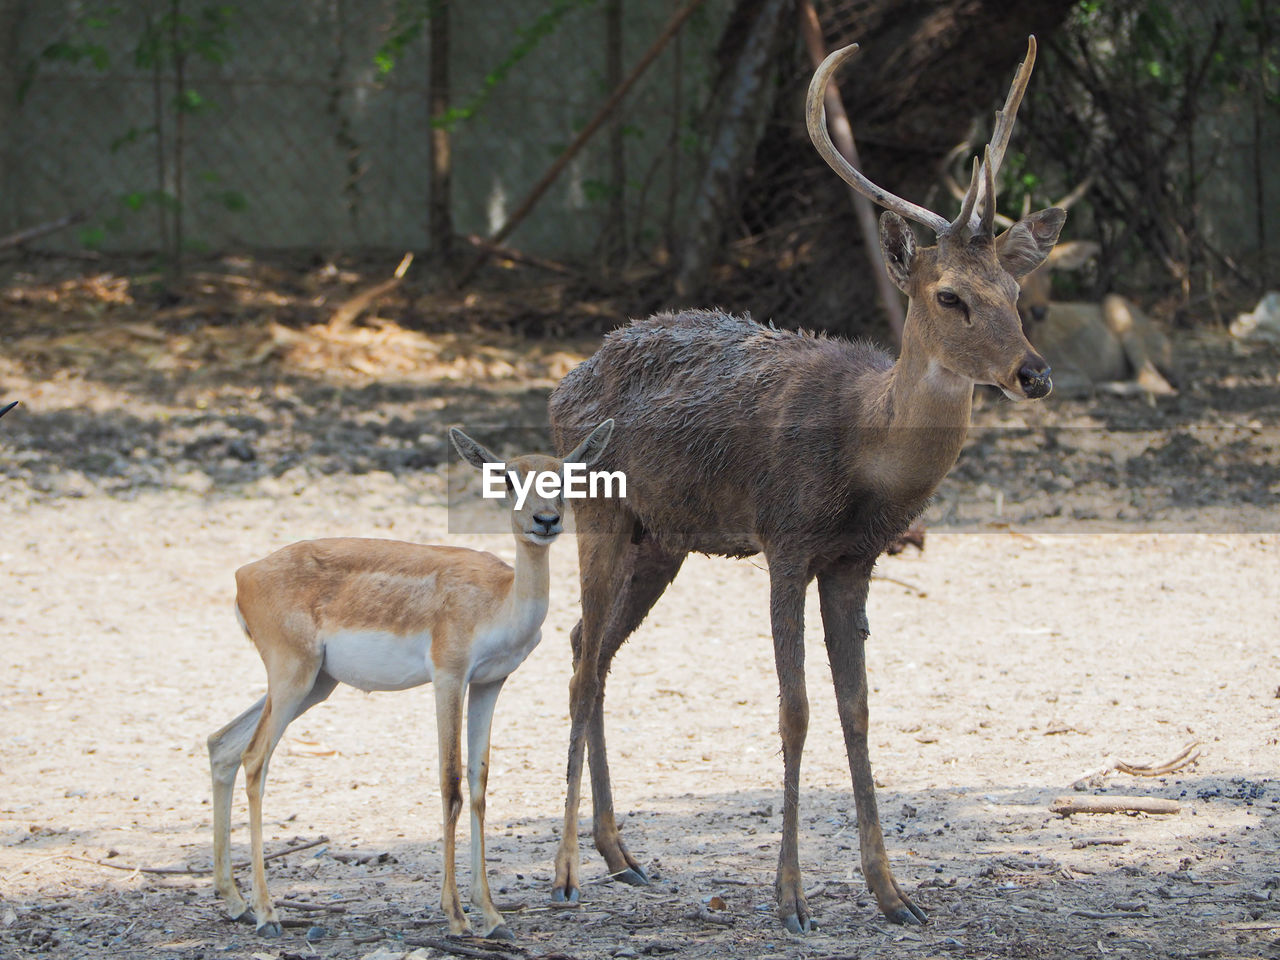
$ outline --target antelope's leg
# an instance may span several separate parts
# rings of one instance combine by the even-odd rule
[[[804,897],[798,859],[799,774],[808,723],[808,705],[804,672],[804,608],[806,580],[804,575],[770,557],[771,599],[771,620],[780,693],[779,722],[784,762],[782,838],[776,880],[776,892],[779,916],[788,930],[794,933],[809,932],[810,916]]]
[[[479,935],[487,938],[508,940],[515,939],[492,900],[485,862],[485,828],[486,794],[489,767],[490,741],[493,711],[505,678],[486,684],[472,683],[469,688],[467,710],[467,738],[468,760],[467,768],[471,821],[470,843],[471,865],[471,903],[483,917]]]
[[[298,663],[269,672],[268,694],[256,728],[243,755],[249,810],[252,870],[252,905],[258,935],[279,937],[281,929],[267,886],[263,856],[262,823],[262,803],[269,760],[283,733],[290,722],[311,706],[326,698],[337,683],[321,672],[317,663]]]
[[[673,580],[682,565],[684,554],[673,555],[660,550],[650,539],[629,548],[626,560],[627,578],[624,586],[616,597],[600,648],[597,693],[588,724],[587,737],[593,804],[593,837],[596,848],[605,859],[610,874],[615,879],[635,885],[646,885],[650,882],[645,872],[623,843],[616,823],[604,731],[603,710],[605,683],[614,655],[645,618],[654,604]]]
[[[444,865],[442,886],[441,907],[448,921],[450,934],[456,936],[470,933],[470,927],[463,910],[457,887],[455,865],[457,823],[462,809],[462,787],[461,734],[464,688],[461,678],[439,674],[434,680],[438,738],[439,776],[444,819],[443,840],[443,853]]]
[[[867,741],[869,719],[865,662],[865,641],[869,633],[865,607],[871,570],[870,566],[844,565],[818,575],[820,605],[839,715],[844,733],[856,804],[862,868],[865,879],[886,919],[899,924],[925,923],[928,918],[900,888],[891,872],[880,825]]]
[[[556,902],[576,902],[580,897],[580,858],[578,831],[582,767],[587,730],[601,687],[599,664],[602,637],[615,595],[622,584],[622,560],[632,527],[617,514],[589,510],[585,501],[578,511],[578,535],[582,592],[582,622],[574,640],[574,673],[570,683],[570,729],[568,749],[566,800],[561,840],[556,856],[552,896]]]
[[[235,719],[207,739],[212,779],[213,861],[215,894],[225,901],[228,916],[234,920],[242,918],[249,909],[235,882],[231,866],[230,843],[231,807],[235,782],[245,750],[260,720],[266,701],[265,695]]]

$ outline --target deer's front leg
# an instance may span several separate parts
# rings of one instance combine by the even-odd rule
[[[803,574],[789,569],[770,558],[771,594],[771,620],[780,693],[779,723],[784,761],[783,825],[776,884],[779,917],[790,932],[801,933],[810,931],[811,919],[804,897],[798,855],[799,772],[808,723],[808,706],[804,672],[804,605],[806,582]]]
[[[898,924],[925,923],[928,917],[904,893],[892,875],[883,841],[867,744],[869,719],[865,662],[865,641],[869,632],[865,608],[871,566],[847,565],[819,574],[819,592],[826,642],[851,773],[857,811],[862,870],[867,883],[887,919]]]
[[[468,764],[467,769],[471,815],[471,903],[483,918],[481,936],[492,939],[512,940],[514,937],[492,899],[486,869],[484,831],[491,728],[494,707],[504,679],[485,684],[472,683],[468,696]]]
[[[600,657],[602,639],[615,595],[622,581],[622,559],[631,527],[608,515],[593,514],[585,505],[578,512],[579,550],[582,590],[582,618],[579,630],[574,631],[574,673],[570,683],[570,729],[566,778],[567,788],[562,834],[556,857],[552,896],[555,902],[577,902],[581,897],[578,827],[583,761],[592,713],[601,697]]]
[[[439,776],[444,819],[443,845],[444,865],[441,906],[448,921],[450,934],[459,935],[470,933],[470,926],[464,914],[458,892],[455,871],[456,829],[462,806],[462,792],[461,731],[464,687],[460,678],[449,676],[437,676],[434,682],[439,750]]]

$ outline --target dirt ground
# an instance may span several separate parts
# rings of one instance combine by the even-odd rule
[[[1157,401],[1109,393],[1016,406],[983,398],[972,441],[930,512],[926,550],[883,560],[871,596],[872,749],[887,844],[897,879],[932,918],[928,927],[896,928],[882,920],[862,881],[849,780],[814,600],[808,613],[810,726],[802,779],[801,864],[818,931],[801,939],[781,932],[771,898],[780,826],[780,763],[764,562],[693,558],[615,664],[606,711],[615,789],[624,835],[655,881],[645,890],[610,883],[582,822],[585,892],[579,909],[552,909],[548,894],[560,823],[567,732],[568,632],[576,617],[576,554],[571,536],[553,548],[552,602],[542,644],[507,684],[497,708],[489,799],[490,876],[516,945],[448,944],[473,956],[762,958],[913,957],[1280,957],[1280,628],[1280,351],[1184,336],[1179,396]],[[11,334],[0,354],[0,400],[23,399],[0,432],[0,957],[245,958],[447,956],[423,941],[446,933],[439,902],[441,822],[430,689],[369,696],[344,688],[292,726],[272,768],[266,802],[268,852],[314,844],[268,864],[273,891],[288,925],[278,941],[223,919],[211,891],[209,781],[204,738],[263,693],[264,670],[231,616],[232,570],[280,546],[309,536],[368,535],[475,546],[511,558],[509,536],[449,533],[443,434],[455,422],[500,448],[538,434],[547,389],[592,345],[366,323],[345,331],[227,321],[144,302],[109,278],[12,284],[5,293]],[[1111,755],[1134,763],[1166,760],[1194,741],[1202,752],[1195,764],[1157,779],[1114,773],[1091,792],[1176,799],[1176,815],[1053,816],[1048,805]],[[244,802],[236,791],[234,856],[247,856]]]

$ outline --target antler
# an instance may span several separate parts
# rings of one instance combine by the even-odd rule
[[[2,417],[11,410],[18,405],[18,401],[14,401],[3,407],[0,407],[0,417]]]
[[[970,189],[977,193],[971,208],[967,200],[960,216],[950,223],[949,232],[973,232],[977,230],[990,231],[995,205],[994,181],[1002,164],[1020,104],[1028,84],[1035,61],[1037,49],[1036,39],[1033,35],[1028,38],[1027,53],[1016,74],[1003,108],[996,113],[995,125],[987,154],[983,162],[984,173]],[[971,211],[982,208],[985,199],[986,203],[992,214],[981,218]],[[970,211],[966,216],[965,209]]]
[[[938,237],[971,234],[980,231],[988,235],[993,234],[995,218],[995,178],[1001,166],[1020,104],[1028,84],[1036,56],[1036,40],[1032,35],[1028,40],[1027,54],[1018,69],[1003,108],[997,112],[992,138],[980,166],[975,166],[969,188],[963,196],[961,214],[952,222],[921,206],[896,196],[872,182],[845,160],[832,143],[826,124],[824,98],[828,82],[838,67],[859,49],[856,43],[832,52],[818,67],[810,84],[806,101],[806,118],[809,134],[819,153],[832,169],[851,186],[881,206],[931,228]]]
[[[928,227],[940,236],[949,229],[950,224],[946,219],[919,205],[903,199],[874,184],[840,154],[832,141],[827,128],[824,99],[828,82],[839,66],[860,48],[854,43],[833,52],[826,57],[816,70],[810,84],[806,100],[806,120],[809,134],[818,152],[832,169],[849,185],[875,203],[904,217]]]

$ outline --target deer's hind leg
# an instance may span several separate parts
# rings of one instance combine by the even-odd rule
[[[862,870],[867,883],[886,919],[899,924],[925,923],[926,916],[901,889],[891,872],[879,820],[874,780],[870,764],[867,739],[869,721],[865,656],[865,642],[870,630],[864,609],[872,566],[849,563],[818,574],[820,606],[839,713],[845,739],[856,805]]]
[[[266,695],[207,740],[212,777],[214,874],[215,894],[225,901],[228,915],[233,921],[243,918],[250,909],[234,881],[230,852],[231,808],[235,782],[245,752],[253,736],[267,702]],[[336,686],[336,682],[326,674],[320,673],[294,718],[327,698]]]
[[[645,618],[655,603],[676,576],[686,554],[665,552],[650,538],[628,547],[624,559],[626,578],[615,599],[600,645],[596,697],[587,728],[588,755],[593,797],[593,838],[596,848],[606,861],[610,875],[615,879],[635,885],[647,885],[649,881],[646,873],[624,844],[616,823],[604,732],[603,711],[605,683],[614,655]],[[581,629],[581,622],[573,629],[576,635]]]

